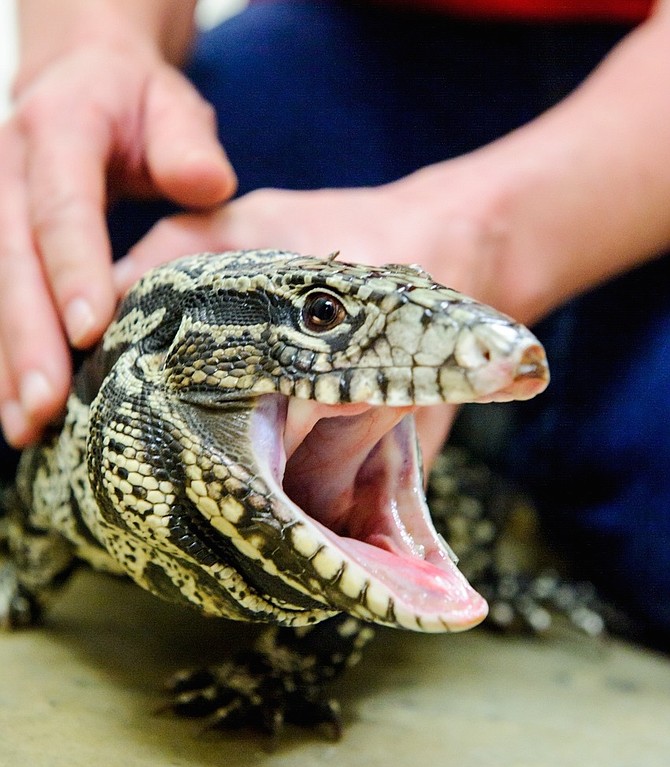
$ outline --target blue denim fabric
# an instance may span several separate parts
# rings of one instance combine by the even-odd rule
[[[240,178],[240,194],[264,186],[304,189],[332,186],[373,185],[391,181],[423,165],[462,154],[492,140],[533,118],[577,85],[627,30],[615,25],[476,23],[411,10],[393,11],[356,2],[283,0],[257,3],[199,39],[186,73],[217,109],[222,140]],[[536,329],[547,346],[554,377],[549,390],[534,401],[504,408],[504,438],[487,447],[491,458],[533,491],[551,532],[576,559],[583,572],[620,601],[647,627],[670,632],[670,319],[669,260],[661,260],[568,305]],[[170,206],[121,203],[109,218],[117,254],[121,254]],[[490,410],[476,409],[477,429],[486,431]]]
[[[624,605],[632,617],[638,619],[641,630],[657,635],[653,640],[668,650],[670,637],[670,365],[670,259],[666,257],[571,303],[536,329],[545,344],[552,369],[552,382],[547,392],[531,402],[513,406],[504,440],[498,446],[498,461],[531,489],[551,535],[577,564],[581,573],[598,584],[602,591]]]

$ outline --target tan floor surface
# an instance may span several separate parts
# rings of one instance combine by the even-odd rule
[[[670,763],[670,660],[613,641],[603,646],[569,635],[541,641],[502,638],[481,630],[455,636],[424,636],[384,630],[361,664],[339,686],[347,724],[343,741],[333,744],[312,733],[292,729],[272,752],[264,740],[254,735],[201,734],[198,723],[155,714],[161,682],[172,670],[220,659],[221,650],[248,637],[246,628],[203,619],[159,602],[129,584],[87,573],[78,576],[41,629],[0,636],[0,767],[196,767],[254,765],[265,767],[324,765],[373,767],[455,765],[462,767],[543,767],[584,765],[590,767],[667,767]]]

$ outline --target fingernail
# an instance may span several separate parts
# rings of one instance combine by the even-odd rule
[[[197,171],[203,177],[198,181],[201,187],[200,193],[206,188],[208,195],[217,190],[222,197],[221,202],[234,192],[238,183],[235,171],[223,149],[217,145],[215,149],[205,149],[193,148],[183,154],[181,158],[184,167]]]
[[[71,343],[76,346],[86,341],[89,334],[95,325],[95,319],[93,311],[89,303],[84,298],[74,298],[66,307],[64,314],[64,322],[68,337]]]
[[[0,405],[0,420],[2,424],[2,429],[7,442],[14,447],[21,447],[28,429],[28,424],[24,415],[23,409],[19,402],[15,400],[7,400]]]
[[[25,414],[34,414],[38,413],[45,407],[51,405],[54,397],[54,390],[47,378],[41,371],[34,370],[26,373],[21,380],[20,391],[20,404]]]

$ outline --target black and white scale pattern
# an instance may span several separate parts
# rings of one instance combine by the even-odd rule
[[[338,623],[341,642],[331,655],[337,668],[356,655],[370,632],[359,620],[431,632],[449,629],[439,618],[431,623],[395,603],[393,592],[371,579],[354,560],[345,560],[313,524],[290,516],[254,452],[253,422],[258,407],[285,407],[286,397],[336,406],[352,403],[396,407],[482,400],[497,387],[486,371],[491,357],[514,358],[522,366],[525,353],[532,350],[532,376],[546,376],[546,367],[535,337],[514,321],[434,281],[419,268],[392,265],[374,268],[271,250],[190,256],[151,271],[127,294],[97,351],[84,363],[74,383],[62,429],[48,441],[25,454],[19,471],[18,494],[9,532],[13,577],[4,576],[0,609],[4,623],[28,623],[78,561],[131,578],[154,594],[216,616],[305,628],[342,613],[352,617]],[[259,650],[270,659],[277,650]],[[282,636],[282,648],[295,645]]]

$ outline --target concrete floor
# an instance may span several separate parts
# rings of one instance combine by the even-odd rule
[[[384,630],[359,667],[352,669],[338,687],[346,722],[344,740],[333,745],[315,733],[290,730],[273,752],[261,738],[250,734],[201,734],[199,723],[153,713],[160,703],[160,682],[175,669],[220,660],[222,650],[249,637],[247,628],[208,620],[158,602],[130,584],[91,574],[80,574],[51,613],[45,628],[0,636],[0,767],[197,767],[251,765],[274,767],[333,764],[346,766],[455,765],[462,767],[540,767],[567,766],[664,767],[670,763],[670,660],[615,641],[603,645],[572,635],[539,641],[495,636],[481,629],[458,636],[424,636]]]

